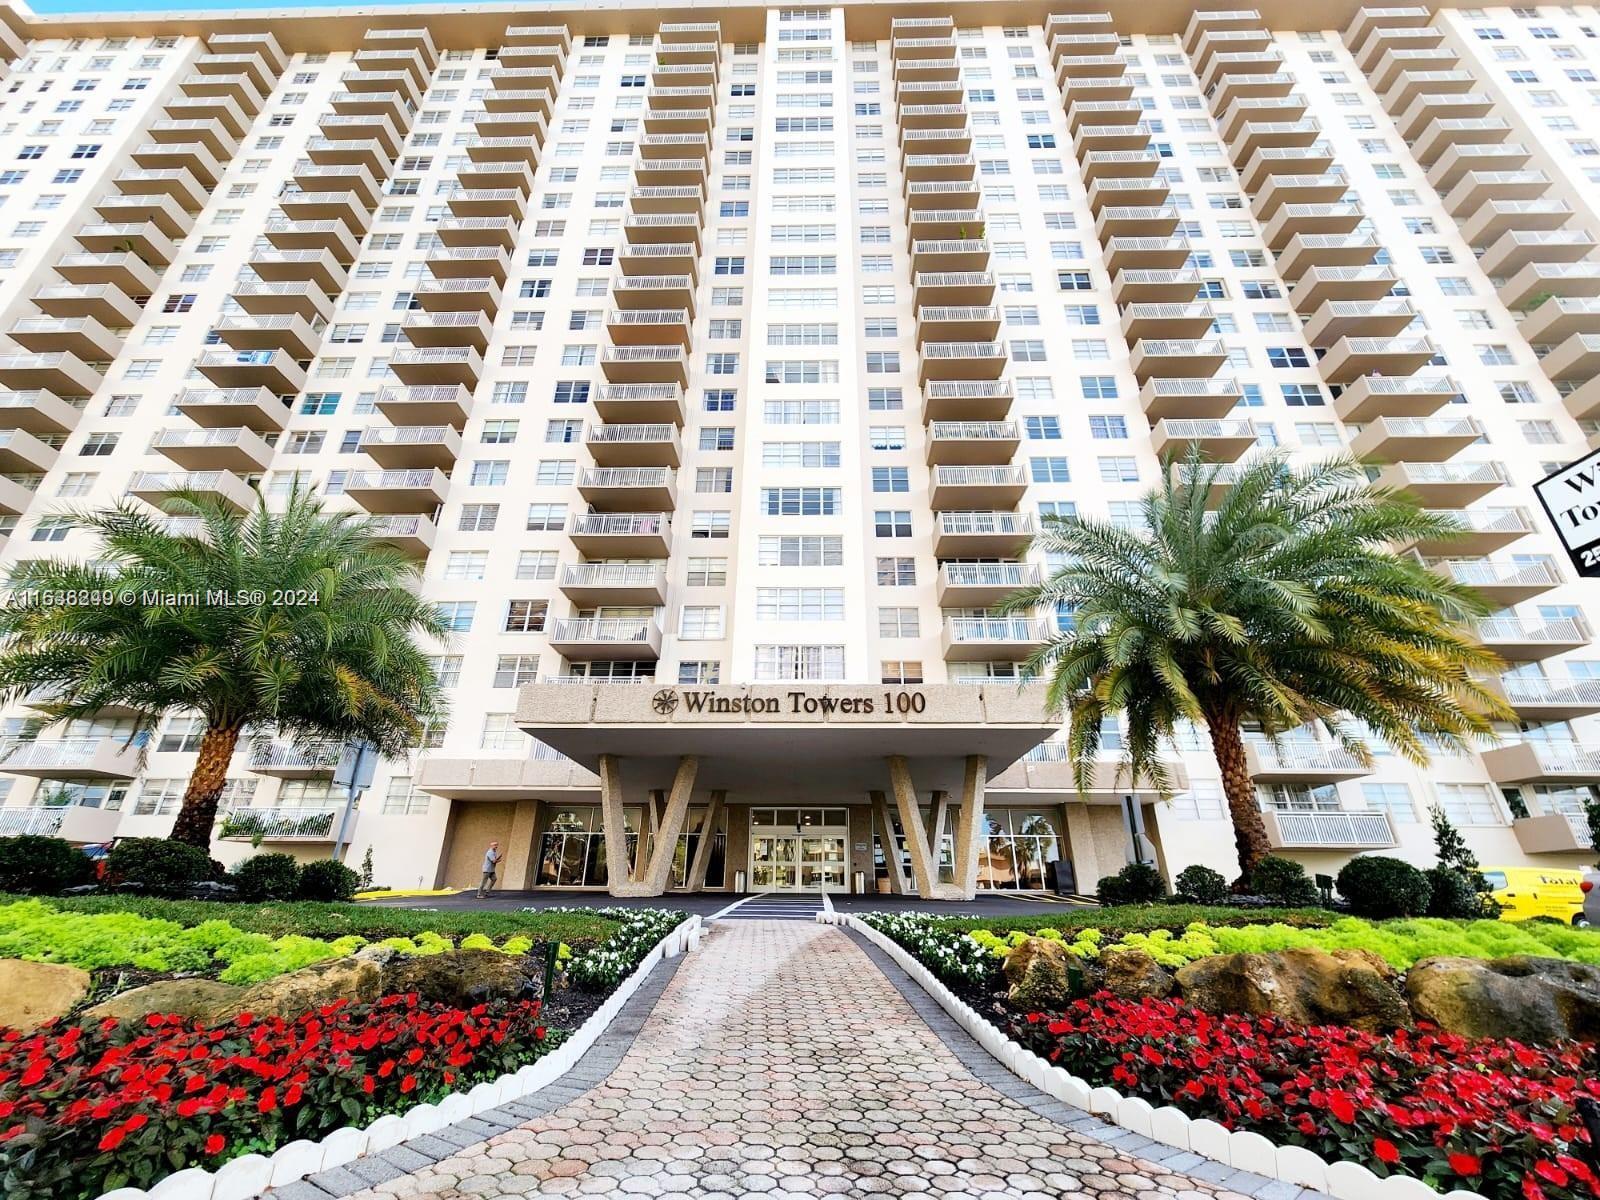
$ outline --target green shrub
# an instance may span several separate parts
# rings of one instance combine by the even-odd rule
[[[1274,856],[1266,856],[1258,863],[1249,880],[1251,893],[1266,897],[1275,903],[1290,907],[1316,905],[1321,898],[1315,883],[1308,877],[1303,866],[1296,862]]]
[[[352,898],[361,880],[356,872],[339,862],[331,860],[317,860],[306,864],[301,868],[297,899],[325,902],[347,901]]]
[[[230,877],[237,889],[241,898],[254,901],[288,899],[295,896],[300,887],[301,875],[300,865],[291,855],[280,853],[257,854],[235,865]]]
[[[35,835],[0,837],[0,890],[29,893],[52,894],[91,880],[92,869],[89,859],[79,850],[62,839]]]
[[[1471,919],[1496,919],[1499,914],[1499,906],[1486,891],[1480,889],[1481,876],[1441,864],[1429,869],[1426,873],[1431,889],[1427,913],[1429,917]]]
[[[1163,877],[1153,866],[1141,863],[1130,863],[1114,875],[1102,877],[1097,884],[1097,897],[1102,905],[1118,905],[1152,903],[1161,899],[1166,895],[1166,886]]]
[[[1365,855],[1350,860],[1339,872],[1336,882],[1337,889],[1357,915],[1380,919],[1420,916],[1427,913],[1432,890],[1427,876],[1415,867],[1397,858],[1378,855]]]
[[[109,852],[107,863],[108,876],[114,881],[127,883],[139,891],[156,895],[180,893],[195,884],[212,878],[211,860],[204,851],[188,844],[161,838],[129,838],[118,841]]]
[[[1229,893],[1229,886],[1226,878],[1221,873],[1199,864],[1194,864],[1181,871],[1175,881],[1175,893],[1179,899],[1191,903],[1212,905],[1224,903]]]

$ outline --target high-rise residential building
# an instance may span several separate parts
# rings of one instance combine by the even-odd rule
[[[391,887],[474,884],[487,842],[502,845],[502,887],[931,890],[1043,887],[1065,861],[1082,891],[1136,853],[1230,870],[1234,842],[1204,729],[1174,747],[1172,799],[1120,787],[1115,727],[1093,791],[1077,793],[1059,734],[1030,716],[1020,664],[1071,612],[995,617],[990,606],[1052,565],[1027,547],[1043,516],[1079,513],[1131,524],[1170,450],[1236,463],[1263,448],[1363,455],[1373,476],[1464,518],[1462,539],[1404,549],[1503,606],[1480,633],[1511,664],[1495,685],[1521,718],[1497,745],[1418,768],[1381,748],[1370,770],[1314,730],[1248,749],[1273,846],[1321,872],[1364,850],[1432,862],[1429,808],[1442,805],[1485,864],[1575,866],[1592,855],[1582,807],[1600,785],[1600,657],[1590,647],[1596,587],[1578,582],[1529,486],[1600,438],[1600,14],[1593,8],[1273,6],[1271,12],[1137,5],[1057,14],[1048,3],[696,7],[684,19],[627,1],[520,16],[511,6],[53,17],[0,9],[0,432],[4,561],[96,552],[63,511],[197,488],[242,509],[304,486],[381,521],[455,631],[436,659],[452,711],[404,760],[383,762],[347,826],[331,749],[248,738],[233,764],[215,852],[231,861],[259,847],[326,857],[341,833]],[[167,831],[193,763],[200,723],[180,717],[132,747],[125,713],[50,728],[24,703],[4,713],[0,833],[44,831],[84,842]]]

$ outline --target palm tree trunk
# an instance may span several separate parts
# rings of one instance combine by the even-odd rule
[[[1245,890],[1257,864],[1271,851],[1254,784],[1251,779],[1240,729],[1237,721],[1227,717],[1208,717],[1207,721],[1215,757],[1221,771],[1222,786],[1233,825],[1241,877],[1233,884],[1236,891]]]
[[[170,839],[199,847],[209,853],[212,831],[220,799],[226,784],[226,773],[241,732],[238,727],[210,727],[202,735],[196,764],[188,782],[182,805],[169,835]]]

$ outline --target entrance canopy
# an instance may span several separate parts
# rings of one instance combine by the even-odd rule
[[[626,786],[660,787],[682,755],[699,758],[696,787],[725,790],[772,802],[861,798],[887,784],[885,760],[896,755],[911,760],[918,788],[959,792],[968,756],[984,756],[991,774],[1004,769],[1060,728],[1045,716],[1042,688],[1011,684],[895,686],[794,684],[701,687],[583,684],[531,684],[522,688],[515,720],[524,731],[587,768],[598,771],[601,754],[618,757]]]

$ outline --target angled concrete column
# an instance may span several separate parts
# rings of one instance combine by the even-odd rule
[[[624,806],[621,777],[621,758],[611,754],[601,754],[598,761],[602,817],[602,826],[608,873],[608,890],[614,895],[632,894],[617,890],[631,885],[633,865],[627,848]]]
[[[685,883],[686,890],[693,891],[703,890],[710,860],[715,829],[722,816],[726,794],[724,790],[712,790],[710,794],[703,822],[699,831],[699,840],[694,857],[688,868]]]
[[[932,821],[929,831],[929,844],[935,878],[939,876],[942,844],[948,825],[950,802],[949,793],[942,791],[934,791]]]
[[[937,862],[931,859],[927,827],[922,818],[907,760],[904,756],[896,755],[888,757],[889,771],[899,817],[911,859],[912,871],[918,893],[923,898],[944,900],[971,899],[971,893],[962,894],[958,884],[943,884],[938,881]],[[963,827],[967,824],[964,814]]]
[[[615,896],[654,896],[664,894],[670,881],[671,867],[677,839],[683,827],[698,766],[697,756],[680,756],[671,791],[667,797],[656,833],[654,847],[643,870],[637,876],[630,871],[625,878],[613,870],[608,873],[608,890]],[[600,759],[603,814],[608,863],[629,863],[626,849],[619,767],[615,756],[602,755]],[[640,830],[641,843],[645,840],[645,830]]]
[[[966,757],[960,808],[960,819],[955,830],[954,863],[955,879],[953,888],[962,899],[973,899],[977,888],[978,852],[984,841],[984,804],[987,768],[987,755],[971,755]]]
[[[894,830],[885,792],[872,790],[869,794],[872,803],[876,828],[889,872],[889,882],[891,894],[904,895],[911,891],[895,841]]]
[[[665,804],[665,793],[659,789],[652,789],[648,792],[632,864],[632,876],[637,879],[645,877],[653,834],[658,843]]]

